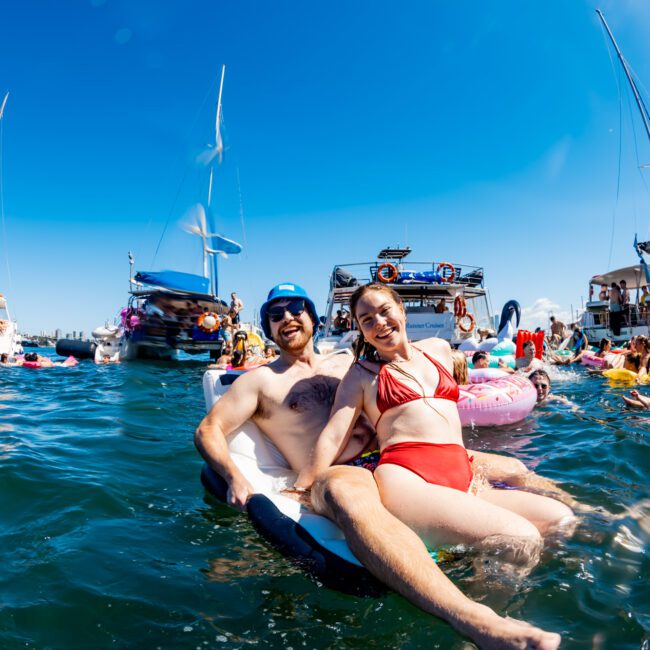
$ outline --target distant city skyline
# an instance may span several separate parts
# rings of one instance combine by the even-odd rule
[[[242,317],[251,321],[271,286],[288,279],[304,285],[322,312],[334,264],[371,260],[384,245],[409,244],[415,261],[447,261],[483,267],[495,313],[511,297],[521,302],[526,327],[546,326],[551,311],[567,322],[586,296],[588,279],[594,274],[636,263],[631,241],[650,238],[648,180],[650,152],[627,88],[594,11],[600,5],[644,92],[650,81],[650,4],[633,0],[549,0],[543,7],[511,0],[496,4],[417,1],[405,4],[222,3],[197,0],[188,4],[91,0],[75,3],[9,3],[0,26],[0,92],[11,91],[1,123],[4,221],[0,230],[0,286],[22,331],[90,331],[114,319],[129,298],[128,251],[134,252],[136,269],[201,272],[200,242],[180,228],[193,204],[207,197],[207,169],[196,161],[213,139],[218,73],[224,63],[224,162],[215,171],[215,210],[219,232],[244,244],[244,254],[220,262],[221,297],[236,289],[246,305]]]

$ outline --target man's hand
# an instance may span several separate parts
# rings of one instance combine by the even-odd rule
[[[230,482],[227,494],[227,504],[238,510],[242,511],[244,510],[248,500],[255,492],[253,486],[242,476],[240,476],[235,478]]]

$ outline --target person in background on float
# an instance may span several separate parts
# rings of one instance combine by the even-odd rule
[[[264,351],[264,356],[266,359],[273,360],[276,358],[276,352],[274,348],[270,345],[267,345]]]
[[[528,377],[535,388],[537,393],[537,405],[540,406],[550,403],[557,403],[573,407],[577,409],[576,405],[565,397],[551,393],[551,381],[547,372],[542,369],[536,369]]]
[[[472,360],[473,368],[476,369],[482,369],[489,368],[490,361],[488,353],[484,351],[478,351],[473,354]],[[515,372],[513,369],[506,365],[503,359],[499,358],[498,363],[498,369],[508,373],[508,374],[512,374]]]
[[[18,365],[16,361],[14,360],[10,360],[9,355],[6,353],[2,353],[0,356],[0,367],[12,367]]]
[[[529,373],[532,371],[543,367],[542,361],[536,358],[536,348],[535,344],[531,339],[523,344],[523,348],[524,356],[516,359],[516,370],[523,373]]]
[[[569,344],[574,355],[570,358],[569,363],[574,363],[580,360],[584,351],[589,350],[589,345],[587,337],[582,328],[576,325],[574,328],[572,338]]]
[[[624,356],[624,362],[622,368],[623,369],[636,374],[639,378],[648,372],[641,369],[641,354],[634,352],[636,353],[631,353]],[[588,370],[589,374],[598,374],[602,375],[604,371],[611,369],[611,367],[607,367],[609,364],[606,363],[606,367],[605,367],[601,369],[591,368]]]
[[[607,353],[611,352],[611,348],[612,344],[611,340],[608,338],[604,338],[600,341],[598,350],[594,355],[599,358],[604,358]]]
[[[229,314],[232,320],[233,325],[236,325],[240,323],[240,311],[244,308],[244,304],[234,291],[231,294],[231,300],[229,310]]]
[[[609,293],[609,308],[610,328],[615,336],[620,336],[621,323],[623,315],[622,312],[622,297],[619,285],[615,282],[612,281]]]

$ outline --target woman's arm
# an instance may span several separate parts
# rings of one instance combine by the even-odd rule
[[[328,468],[341,453],[348,441],[354,425],[363,407],[363,391],[364,379],[361,375],[358,367],[354,364],[348,371],[338,387],[328,423],[321,433],[308,463],[301,471],[295,483],[296,487],[305,489],[310,487],[318,474]]]

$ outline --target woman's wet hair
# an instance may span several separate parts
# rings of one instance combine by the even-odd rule
[[[457,384],[461,385],[465,385],[469,384],[469,378],[467,358],[463,352],[459,350],[452,350],[453,372],[453,377]]]
[[[606,338],[602,338],[599,344],[599,348],[598,352],[603,352],[605,348],[608,344],[611,345],[611,341],[610,339],[605,337]]]
[[[391,288],[381,283],[370,283],[357,288],[350,298],[350,310],[352,318],[357,322],[357,327],[359,334],[354,344],[354,361],[364,360],[372,362],[380,362],[382,361],[375,347],[366,341],[361,330],[356,314],[357,304],[362,297],[371,292],[383,293],[397,305],[402,305],[402,301],[399,295]]]

